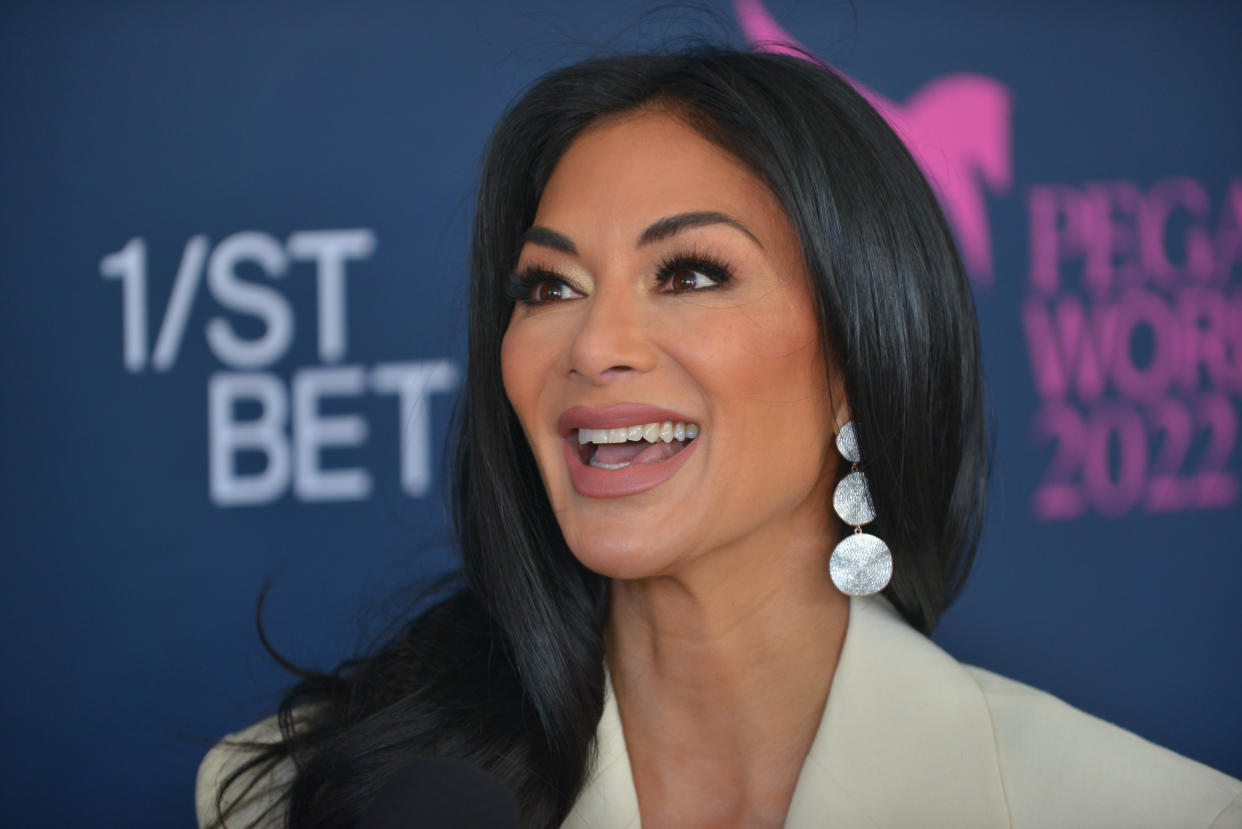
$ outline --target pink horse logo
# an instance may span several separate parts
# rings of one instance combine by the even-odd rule
[[[976,284],[992,284],[994,271],[990,229],[983,190],[1002,194],[1012,186],[1011,96],[1007,87],[994,79],[971,73],[955,73],[931,80],[902,104],[887,99],[853,79],[847,79],[879,111],[902,138],[934,188],[956,233],[968,274]],[[734,8],[747,42],[757,49],[806,57],[808,51],[776,22],[760,0],[735,0]]]

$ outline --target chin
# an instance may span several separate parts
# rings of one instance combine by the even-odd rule
[[[611,531],[601,526],[593,526],[590,531],[585,530],[565,532],[567,545],[577,560],[585,567],[603,577],[630,580],[660,575],[669,571],[679,557],[673,545],[666,536],[660,543],[653,543],[652,538],[662,535],[653,531],[636,534],[632,528],[622,532]]]

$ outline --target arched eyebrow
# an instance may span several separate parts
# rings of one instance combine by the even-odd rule
[[[762,249],[762,243],[742,222],[726,214],[716,211],[691,211],[662,218],[648,226],[639,236],[635,247],[642,247],[671,237],[687,229],[713,224],[722,224],[735,228],[749,237]],[[578,248],[568,236],[546,227],[536,225],[528,229],[522,236],[522,242],[537,245],[572,255],[578,255]]]
[[[713,224],[722,224],[735,228],[749,237],[762,249],[763,245],[755,235],[740,221],[726,214],[716,211],[691,211],[659,219],[643,231],[637,242],[638,247],[661,241],[687,229]]]
[[[575,244],[565,235],[546,227],[538,226],[533,226],[523,233],[522,239],[523,243],[530,243],[576,256],[578,252]]]

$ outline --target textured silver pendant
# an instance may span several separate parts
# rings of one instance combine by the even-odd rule
[[[865,474],[859,471],[854,471],[841,478],[834,492],[833,501],[834,510],[846,524],[854,526],[865,524],[874,520],[876,515]]]
[[[842,426],[836,438],[836,445],[840,454],[851,463],[859,463],[861,459],[854,425],[852,420]]]
[[[853,533],[845,537],[834,549],[830,559],[830,575],[837,588],[843,593],[853,596],[864,596],[879,592],[888,584],[892,574],[892,558],[888,546],[878,537],[865,533]]]

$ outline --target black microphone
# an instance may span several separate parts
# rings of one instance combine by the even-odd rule
[[[492,775],[464,761],[443,757],[421,757],[397,771],[379,791],[357,823],[357,829],[492,829],[520,829],[520,815],[514,795]]]

